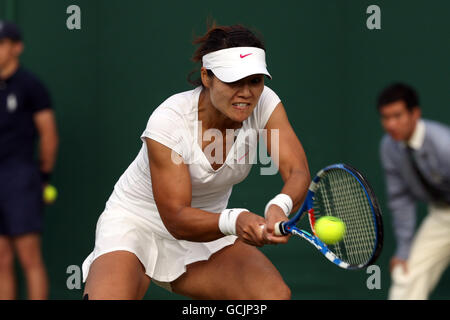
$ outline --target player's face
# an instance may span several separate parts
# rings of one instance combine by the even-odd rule
[[[399,141],[408,141],[411,137],[414,131],[416,125],[421,115],[420,108],[415,108],[411,111],[408,110],[404,101],[397,101],[381,107],[380,111],[381,121],[382,125],[384,129],[394,140]]]
[[[22,48],[22,44],[19,42],[14,42],[9,39],[3,38],[5,39],[0,39],[0,68],[3,68],[16,59],[17,59],[21,52]]]
[[[241,123],[251,115],[258,102],[264,88],[264,75],[260,74],[255,74],[231,83],[225,83],[221,81],[216,77],[211,78],[209,89],[210,99],[215,108],[232,121]]]

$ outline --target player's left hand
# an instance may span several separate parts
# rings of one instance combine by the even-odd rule
[[[271,205],[268,210],[266,215],[266,219],[265,226],[263,230],[263,236],[265,240],[268,244],[272,244],[287,243],[291,235],[283,236],[278,236],[274,234],[274,226],[276,222],[283,221],[288,221],[288,219],[281,208],[276,205]]]

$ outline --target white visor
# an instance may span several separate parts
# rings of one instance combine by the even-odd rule
[[[217,78],[226,83],[234,82],[251,75],[258,74],[263,74],[272,79],[272,78],[267,69],[265,57],[265,52],[263,49],[254,47],[234,47],[216,51],[205,55],[202,59],[203,67],[212,71]]]

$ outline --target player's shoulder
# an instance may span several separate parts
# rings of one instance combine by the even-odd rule
[[[170,96],[159,105],[151,114],[150,118],[154,119],[161,118],[169,119],[175,122],[193,120],[195,117],[195,106],[198,102],[198,96],[201,91],[201,87],[194,88],[196,89],[181,92],[174,94]]]
[[[246,121],[252,128],[257,129],[263,129],[272,113],[280,101],[280,99],[276,93],[272,89],[265,85],[264,87],[256,107],[253,111],[251,115]]]
[[[202,87],[200,86],[193,89],[180,92],[174,94],[168,97],[164,102],[169,102],[184,103],[194,98],[195,95],[201,92]]]
[[[264,109],[273,107],[273,104],[277,104],[281,100],[280,99],[273,89],[269,88],[268,86],[264,85],[264,87],[257,104],[258,108],[255,108],[254,112],[259,113],[263,112]]]
[[[268,94],[275,93],[275,91],[266,85],[264,85],[263,92],[263,93]]]
[[[258,108],[255,108],[256,112],[263,113],[270,109],[270,112],[274,111],[273,110],[278,104],[281,100],[280,98],[275,91],[271,88],[265,85],[263,89],[263,91],[259,99],[258,104]]]
[[[264,85],[263,91],[260,98],[260,101],[267,98],[271,98],[278,97],[278,96],[273,89],[272,89],[266,85]]]

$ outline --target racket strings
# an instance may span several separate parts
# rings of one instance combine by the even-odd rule
[[[361,188],[354,188],[356,185],[350,186],[347,184],[342,184],[342,196],[345,196],[349,194],[353,194],[357,195],[348,204],[354,211],[343,208],[352,214],[348,214],[348,237],[343,240],[343,245],[339,244],[335,247],[339,248],[342,255],[346,254],[351,263],[356,263],[362,261],[366,261],[371,256],[373,249],[372,240],[370,235],[375,233],[370,230],[373,225],[368,218],[371,213],[370,208],[366,203],[362,203],[361,199],[366,199]],[[346,220],[343,215],[341,219]],[[363,237],[369,235],[368,239]],[[360,214],[365,212],[370,214]]]
[[[321,178],[314,202],[314,209],[316,218],[323,216],[333,216],[342,220],[345,224],[346,228],[346,232],[343,240],[333,245],[328,246],[340,259],[353,265],[357,265],[364,264],[371,259],[376,243],[376,234],[374,224],[373,215],[370,203],[364,189],[358,180],[349,173],[343,170],[330,170]]]
[[[354,230],[363,230],[366,225],[371,226],[372,224],[366,219],[369,215],[358,215],[353,213],[358,212],[364,212],[365,208],[365,204],[360,200],[365,198],[362,188],[354,188],[358,185],[345,183],[341,180],[336,180],[339,185],[337,189],[341,198],[351,194],[358,195],[354,197],[350,197],[351,201],[348,202],[348,207],[356,209],[348,216],[349,226],[355,226]],[[344,256],[344,250],[353,254],[354,261],[350,261],[353,263],[364,260],[369,254],[369,258],[372,252],[372,245],[362,237],[365,233],[361,232],[360,233],[352,232],[348,232],[349,238],[343,239],[344,249],[340,245],[336,245],[337,250],[339,250],[340,254]],[[344,216],[339,218],[345,220]]]
[[[350,224],[355,226],[354,230],[360,230],[363,232],[351,232],[352,229],[349,230],[349,236],[348,240],[344,239],[344,245],[346,250],[354,259],[353,263],[361,261],[367,261],[372,255],[375,238],[371,239],[370,235],[375,235],[373,228],[373,224],[370,220],[371,214],[370,206],[367,201],[363,202],[362,199],[366,200],[364,191],[359,187],[358,189],[356,185],[345,184],[341,187],[346,188],[346,193],[355,194],[359,193],[357,197],[353,197],[350,205],[355,209],[357,213],[367,212],[369,214],[354,214],[349,217],[351,220]],[[364,238],[368,235],[368,239]],[[366,229],[369,232],[365,232]]]
[[[353,264],[368,260],[372,253],[372,241],[366,241],[363,236],[371,233],[370,230],[368,234],[364,230],[366,226],[371,226],[372,224],[366,219],[368,215],[363,215],[357,214],[365,211],[364,203],[362,203],[357,199],[363,199],[364,194],[358,194],[359,190],[351,187],[347,184],[342,184],[341,194],[344,196],[348,194],[357,194],[358,195],[347,204],[356,211],[347,210],[345,207],[346,211],[352,213],[348,215],[348,237],[343,240],[343,244],[337,244],[336,247],[344,258],[346,255],[349,262]],[[342,215],[341,219],[346,220]],[[360,232],[356,232],[357,229]]]

